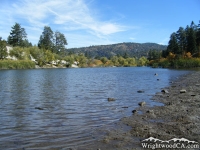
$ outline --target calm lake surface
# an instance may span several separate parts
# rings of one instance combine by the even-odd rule
[[[139,102],[146,101],[147,105],[161,105],[160,103],[152,102],[151,98],[155,93],[160,91],[164,87],[169,86],[169,82],[182,75],[189,73],[189,71],[180,70],[156,69],[145,67],[131,67],[127,68],[94,68],[72,69],[46,69],[24,70],[0,70],[0,149],[41,149],[66,149],[69,147],[90,143],[95,139],[92,135],[95,130],[103,127],[116,121],[125,116],[131,115],[131,111],[137,107]],[[108,102],[107,97],[116,98],[116,101]],[[137,93],[138,90],[144,90],[144,93]],[[156,72],[159,76],[153,76]],[[37,107],[43,110],[35,109]],[[126,106],[127,108],[122,108]]]

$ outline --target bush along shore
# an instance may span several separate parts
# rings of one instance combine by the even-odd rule
[[[126,149],[130,150],[135,149],[142,149],[142,141],[151,137],[164,141],[170,140],[174,138],[183,138],[196,143],[200,144],[200,120],[199,116],[200,108],[200,70],[187,75],[185,75],[180,78],[172,83],[170,87],[163,88],[159,93],[156,93],[152,98],[153,101],[161,102],[165,105],[161,106],[157,106],[151,107],[147,102],[145,105],[141,105],[133,111],[131,116],[122,118],[116,125],[114,129],[108,129],[104,128],[98,133],[107,133],[101,139],[97,141],[92,144],[87,146],[86,150],[95,149],[123,150]]]
[[[35,63],[29,60],[1,60],[0,63],[0,69],[31,69],[35,68]]]
[[[183,68],[195,68],[200,67],[200,58],[181,58],[175,59],[163,58],[159,60],[153,60],[149,62],[149,65],[154,68],[162,67],[163,68],[176,68],[174,69]]]

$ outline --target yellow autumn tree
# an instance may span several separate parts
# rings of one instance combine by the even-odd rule
[[[176,58],[175,57],[176,55],[174,53],[170,52],[169,51],[169,55],[167,57],[168,60],[172,60]]]
[[[185,58],[192,58],[192,54],[189,52],[188,51],[185,55]]]

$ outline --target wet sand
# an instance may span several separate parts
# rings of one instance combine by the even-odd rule
[[[112,128],[108,128],[100,129],[97,133],[101,134],[104,133],[104,136],[100,138],[93,143],[81,148],[77,147],[72,149],[85,150],[124,150],[142,149],[141,145],[141,141],[150,137],[157,138],[161,140],[169,140],[173,138],[183,138],[200,143],[200,71],[196,71],[188,75],[183,76],[172,83],[170,87],[163,88],[165,92],[161,92],[152,97],[153,101],[161,102],[165,105],[163,106],[148,107],[148,103],[143,106],[139,106],[134,112],[132,116],[123,118]]]

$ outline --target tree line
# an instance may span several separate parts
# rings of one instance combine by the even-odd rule
[[[164,67],[183,68],[200,67],[200,20],[198,25],[196,25],[192,20],[191,24],[186,26],[186,28],[180,27],[179,28],[176,32],[174,32],[170,35],[170,39],[168,43],[167,49],[162,51],[162,53],[154,51],[154,55],[151,51],[151,55],[149,52],[149,65],[151,65],[154,67],[160,67],[158,66]],[[160,57],[153,57],[153,54],[154,56],[156,55]]]
[[[25,63],[29,66],[33,67],[33,63],[30,63],[30,61],[33,57],[37,61],[37,65],[42,66],[49,64],[56,61],[56,65],[60,65],[61,60],[68,62],[66,66],[71,66],[74,62],[78,62],[78,67],[96,67],[117,66],[142,66],[147,65],[148,60],[144,57],[137,58],[135,57],[130,57],[126,52],[121,55],[118,54],[108,58],[104,56],[100,56],[92,57],[86,52],[82,52],[66,51],[66,45],[68,44],[64,34],[58,31],[54,32],[52,30],[49,26],[45,26],[43,32],[39,38],[38,45],[33,46],[31,42],[29,42],[25,28],[21,27],[20,23],[15,23],[11,28],[11,32],[7,39],[7,41],[0,38],[0,68],[6,68],[5,65],[9,66],[8,68],[23,68],[23,65],[26,66]],[[17,59],[17,61],[23,61],[20,63],[16,63],[16,64],[21,64],[17,67],[14,67],[15,63],[11,61],[7,61],[7,57],[8,55],[6,47],[8,44],[14,48],[9,52],[9,56],[13,57]]]
[[[191,24],[186,26],[186,28],[180,27],[179,28],[176,32],[174,32],[171,34],[167,49],[166,51],[163,51],[163,57],[166,57],[170,52],[174,54],[178,57],[183,55],[189,52],[193,57],[197,57],[200,56],[200,21],[198,25],[196,25],[192,20]]]

